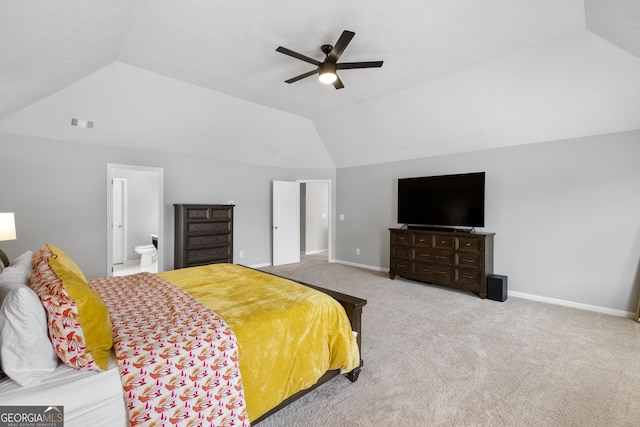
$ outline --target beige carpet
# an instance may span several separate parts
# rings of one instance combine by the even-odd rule
[[[510,297],[505,303],[481,299],[470,293],[398,279],[391,281],[385,273],[318,261],[312,257],[311,262],[263,269],[268,271],[368,299],[363,316],[363,357],[365,365],[358,381],[353,384],[341,375],[259,424],[263,427],[392,426],[640,426],[640,325],[632,320]]]

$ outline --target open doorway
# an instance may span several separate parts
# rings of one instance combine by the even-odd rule
[[[330,235],[330,181],[301,181],[301,185],[300,196],[301,206],[300,210],[301,214],[301,230],[300,249],[301,255],[308,260],[329,261]]]
[[[272,225],[273,253],[272,266],[293,263],[300,263],[301,258],[311,258],[315,261],[327,262],[332,260],[332,235],[331,180],[299,180],[295,182],[281,181],[274,181],[272,190],[273,204]]]
[[[155,272],[163,271],[164,185],[164,170],[159,168],[108,163],[107,168],[107,276],[131,274],[143,271]]]

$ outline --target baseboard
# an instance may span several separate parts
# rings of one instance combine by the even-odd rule
[[[509,296],[557,305],[580,309],[595,312],[606,314],[619,317],[635,318],[635,313],[614,309],[569,301],[520,292],[508,290],[508,296]],[[377,271],[389,272],[388,268],[379,267],[339,260],[333,260],[332,262]]]
[[[329,250],[327,249],[318,249],[320,250],[315,250],[311,251],[301,252],[301,254],[306,255],[311,255],[321,253],[325,253]]]
[[[271,261],[266,263],[257,264],[251,265],[246,266],[252,268],[257,269],[267,267],[273,266],[272,265]]]
[[[332,260],[330,262],[357,267],[376,271],[387,272],[390,270],[387,268],[385,268],[374,266],[363,264],[355,263],[347,261],[339,260]]]
[[[516,291],[508,291],[508,296],[509,296],[557,305],[580,309],[595,312],[606,314],[619,317],[624,317],[635,318],[635,313],[603,307],[569,301],[535,295]]]

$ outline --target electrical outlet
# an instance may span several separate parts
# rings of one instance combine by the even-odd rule
[[[360,255],[360,248],[356,248],[356,255]]]
[[[244,251],[240,250],[242,251],[239,251],[239,257],[242,258],[244,257]]]

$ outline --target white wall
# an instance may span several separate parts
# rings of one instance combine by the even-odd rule
[[[226,203],[232,200],[237,204],[234,213],[234,261],[248,266],[271,263],[271,180],[324,179],[335,181],[335,171],[331,169],[303,170],[250,165],[212,159],[206,157],[84,144],[35,137],[0,134],[1,159],[0,180],[4,186],[0,200],[0,212],[8,211],[16,214],[17,241],[2,242],[2,249],[12,258],[27,250],[36,250],[47,242],[57,245],[67,252],[80,266],[89,278],[106,276],[106,164],[112,163],[164,168],[165,191],[164,232],[164,269],[173,268],[174,238],[174,203]],[[244,251],[244,258],[237,257],[240,250]]]
[[[631,130],[640,128],[640,59],[587,31],[581,31],[559,40],[534,46],[428,82],[424,84],[337,111],[313,121],[337,168],[348,167],[465,152]]]
[[[640,287],[640,130],[628,132],[526,145],[337,170],[337,214],[344,214],[345,219],[337,224],[337,259],[347,262],[385,268],[389,267],[389,245],[388,228],[396,226],[397,178],[482,171],[486,172],[486,231],[495,232],[494,272],[509,276],[509,291],[629,312],[635,311]],[[355,255],[355,248],[361,248],[361,255]]]

